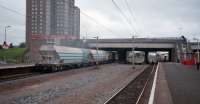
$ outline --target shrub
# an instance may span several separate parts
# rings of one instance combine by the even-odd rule
[[[19,48],[25,48],[26,46],[26,45],[23,41],[21,44],[20,42]]]

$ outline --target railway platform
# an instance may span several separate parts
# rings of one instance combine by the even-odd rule
[[[152,97],[154,99],[152,104],[200,104],[200,98],[199,100],[200,94],[200,71],[197,71],[196,67],[194,66],[188,66],[176,63],[160,63],[158,67],[157,76],[158,77],[153,80],[156,82],[155,87],[155,91]]]
[[[34,69],[34,64],[18,64],[14,65],[1,65],[0,68],[0,79],[5,78],[6,75],[6,77],[20,74],[28,73],[32,72],[33,67]]]
[[[33,64],[15,64],[13,65],[0,65],[0,70],[9,69],[21,68],[26,67],[33,67],[35,65]]]

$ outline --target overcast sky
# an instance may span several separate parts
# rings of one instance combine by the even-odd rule
[[[115,0],[118,5],[129,21],[132,21],[132,27],[124,17],[114,5],[111,0],[76,0],[76,5],[80,8],[82,12],[88,15],[94,19],[92,19],[84,15],[81,15],[81,37],[86,36],[90,38],[98,35],[101,38],[130,38],[134,34],[139,37],[170,37],[179,36],[182,34],[189,38],[200,37],[200,0],[127,0],[130,7],[128,10],[125,0]],[[0,0],[0,42],[2,43],[4,39],[4,28],[7,24],[12,26],[8,31],[8,41],[17,44],[25,41],[25,0]],[[17,14],[5,9],[5,7],[12,9],[20,13]],[[129,10],[130,8],[132,12],[130,14]],[[94,22],[97,21],[98,23]]]

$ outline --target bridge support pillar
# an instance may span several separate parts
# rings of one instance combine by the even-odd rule
[[[125,50],[120,50],[119,52],[118,50],[119,60],[117,60],[121,63],[126,63],[126,55],[127,51]]]
[[[145,51],[145,63],[148,64],[149,64],[148,58],[149,52],[147,51]]]
[[[171,49],[171,51],[169,53],[169,61],[174,62],[176,62],[176,58],[178,55],[179,54],[175,52],[175,49]]]

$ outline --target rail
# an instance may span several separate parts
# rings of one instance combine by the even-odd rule
[[[133,86],[133,82],[134,83],[139,80],[141,76],[144,75],[145,71],[146,70],[150,70],[148,68],[146,69],[139,75],[131,81],[129,82],[131,83],[129,83],[123,87],[118,91],[103,104],[115,104],[119,103],[112,100],[117,99],[117,96],[120,96],[120,93],[124,93],[122,92],[128,89],[127,88],[130,86]],[[138,97],[136,97],[134,102],[132,98],[133,103],[138,104],[139,104],[144,93],[147,88],[148,83],[149,83],[151,78],[155,71],[155,65],[152,65],[154,66],[150,68],[152,68],[149,74],[145,76],[147,76],[147,78],[145,80],[145,84],[144,84],[142,89],[140,90],[139,94],[135,95]],[[126,98],[124,95],[121,97],[125,97]],[[119,100],[121,100],[120,98]],[[126,101],[128,101],[127,99]],[[124,104],[126,104],[125,102]],[[113,103],[114,102],[116,103]]]

